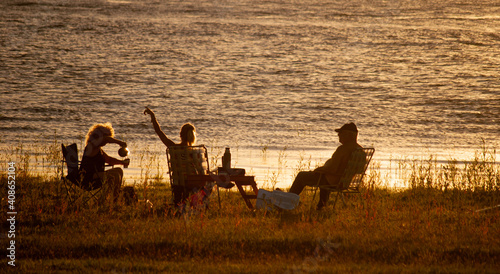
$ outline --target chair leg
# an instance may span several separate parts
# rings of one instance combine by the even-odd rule
[[[339,196],[340,195],[344,206],[346,206],[347,205],[345,201],[344,196],[342,192],[339,192]]]
[[[219,212],[221,208],[221,201],[220,196],[219,187],[220,186],[216,185],[218,198],[219,208]]]
[[[323,175],[319,176],[317,183],[315,187],[315,188],[312,200],[310,211],[312,212],[312,207],[313,209],[315,199],[316,193],[320,187],[320,185],[321,179]]]
[[[91,199],[92,199],[96,202],[99,202],[99,198],[98,195],[104,195],[104,193],[99,193],[102,191],[102,187],[97,190],[98,191],[93,192],[89,191],[89,195],[91,195],[91,197],[85,201],[87,202]]]
[[[319,186],[317,186],[314,188],[314,192],[310,208],[311,213],[312,211],[312,207],[313,209],[315,199],[316,193],[319,188]]]
[[[337,192],[337,195],[335,195],[335,199],[334,203],[333,208],[335,208],[337,200],[338,200],[338,197],[340,193],[341,192]]]
[[[64,176],[62,178],[61,176],[62,182],[66,191],[66,195],[69,200],[69,205],[71,206],[77,201],[79,197],[75,193],[76,191],[73,185],[69,185],[71,184],[73,184],[65,179]]]

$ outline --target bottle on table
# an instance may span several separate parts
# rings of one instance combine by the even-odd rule
[[[222,158],[223,169],[224,168],[228,173],[230,171],[231,165],[231,157],[230,148],[227,147],[225,150],[224,154]]]

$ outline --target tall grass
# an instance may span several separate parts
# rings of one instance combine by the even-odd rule
[[[20,261],[18,268],[7,270],[32,272],[37,271],[163,272],[236,272],[241,273],[270,272],[292,273],[327,272],[474,272],[496,273],[500,266],[500,209],[492,207],[500,204],[499,169],[494,160],[495,151],[484,148],[469,161],[462,163],[452,160],[442,163],[431,157],[422,161],[401,161],[398,168],[408,187],[400,189],[391,189],[380,172],[379,166],[375,161],[368,172],[362,194],[346,196],[346,207],[341,203],[320,212],[310,210],[312,195],[306,191],[301,196],[301,205],[293,211],[287,212],[250,211],[237,192],[229,191],[222,196],[222,208],[218,207],[215,194],[207,211],[194,211],[179,218],[172,215],[167,204],[170,198],[170,190],[166,179],[148,175],[158,171],[156,161],[143,154],[144,178],[135,185],[140,202],[127,206],[122,199],[116,204],[69,205],[61,181],[55,176],[36,176],[27,170],[23,161],[29,160],[23,149],[13,150],[19,171],[16,205],[19,209],[17,226],[20,234],[18,249]],[[314,164],[302,157],[295,170],[309,169]],[[6,177],[2,172],[0,184],[2,189],[6,189]],[[0,207],[6,208],[6,200],[2,199]],[[5,256],[0,262],[6,265]]]

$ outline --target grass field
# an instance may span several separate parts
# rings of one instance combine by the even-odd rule
[[[396,190],[385,187],[377,169],[373,167],[369,172],[363,193],[346,197],[346,205],[330,206],[322,211],[311,210],[312,192],[303,192],[300,206],[293,211],[281,212],[250,211],[236,191],[221,191],[221,209],[217,202],[217,194],[212,194],[210,208],[204,211],[191,211],[181,216],[175,216],[167,205],[170,200],[170,190],[166,181],[156,180],[134,186],[140,202],[127,206],[122,199],[117,203],[69,205],[64,186],[57,176],[57,170],[52,175],[42,176],[31,174],[22,168],[22,159],[17,162],[14,205],[17,212],[15,226],[15,267],[9,265],[9,227],[7,210],[11,200],[3,193],[1,204],[3,221],[1,259],[2,269],[12,272],[108,272],[125,273],[129,272],[256,273],[308,273],[312,272],[385,273],[497,273],[500,268],[500,208],[493,207],[500,204],[500,174],[498,166],[490,157],[495,154],[482,151],[465,166],[452,161],[440,166],[432,160],[410,162],[402,166],[409,188]],[[10,180],[6,171],[1,177],[1,188],[6,195]]]

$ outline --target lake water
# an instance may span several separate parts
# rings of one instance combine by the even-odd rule
[[[429,158],[469,160],[483,142],[489,147],[500,148],[500,2],[494,0],[462,1],[451,0],[431,1],[389,0],[385,1],[351,0],[322,0],[300,1],[291,0],[163,1],[42,1],[7,1],[0,2],[0,143],[3,153],[14,147],[36,141],[36,146],[23,145],[28,151],[55,141],[80,144],[88,128],[95,122],[112,122],[118,138],[126,140],[131,148],[131,168],[125,171],[130,183],[144,170],[145,159],[152,155],[160,160],[161,171],[166,173],[164,147],[155,134],[143,110],[146,105],[154,110],[164,131],[177,142],[181,125],[189,121],[197,127],[198,143],[208,145],[211,157],[221,156],[225,146],[232,147],[234,164],[257,176],[261,187],[277,178],[278,186],[288,187],[301,159],[314,165],[324,162],[339,144],[334,129],[348,122],[355,122],[360,130],[359,144],[376,147],[374,160],[385,169],[395,159]],[[118,148],[109,145],[107,151],[116,157]]]

